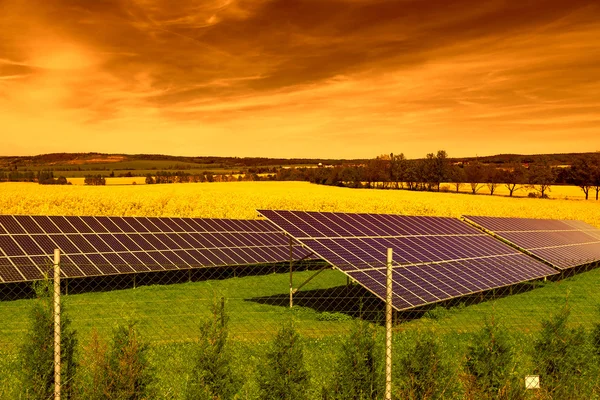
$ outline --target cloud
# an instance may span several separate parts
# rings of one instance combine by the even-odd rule
[[[23,152],[22,139],[33,143],[27,153],[46,152],[50,147],[40,144],[49,126],[61,127],[51,147],[59,151],[91,151],[138,152],[143,141],[145,152],[290,157],[368,157],[394,150],[415,158],[444,147],[451,155],[493,154],[501,152],[592,151],[598,148],[600,82],[598,38],[600,34],[600,6],[591,1],[528,0],[519,2],[460,0],[449,2],[445,0],[228,0],[171,2],[164,0],[131,0],[92,2],[77,0],[20,1],[5,0],[0,18],[0,123],[20,133],[2,142],[0,153]],[[102,143],[85,138],[104,138]]]

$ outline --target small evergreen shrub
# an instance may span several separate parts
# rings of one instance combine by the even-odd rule
[[[396,398],[415,400],[438,399],[453,399],[460,398],[460,385],[458,381],[458,375],[453,367],[440,342],[430,333],[425,333],[417,336],[414,342],[414,346],[394,362],[396,393]]]
[[[471,397],[481,399],[519,399],[524,397],[525,393],[522,377],[518,373],[513,342],[507,330],[503,327],[492,317],[479,332],[475,333],[467,350],[465,369],[469,378]]]
[[[228,317],[225,311],[225,303],[213,301],[211,312],[211,317],[200,323],[200,334],[197,343],[197,349],[194,355],[194,364],[186,390],[186,398],[191,400],[208,399],[231,399],[239,390],[241,383],[231,370],[231,355],[227,346],[228,334]]]
[[[566,306],[549,319],[542,321],[542,329],[539,336],[534,345],[534,361],[537,368],[536,372],[539,373],[542,389],[548,393],[552,398],[563,399],[574,399],[589,398],[595,378],[592,369],[594,351],[583,327],[569,328],[567,323],[570,312],[570,307]]]
[[[88,373],[87,380],[82,380],[81,388],[82,398],[92,400],[139,400],[152,398],[152,386],[154,379],[153,371],[148,360],[148,345],[141,340],[133,322],[125,326],[120,325],[115,329],[110,343],[108,344],[101,340],[94,331],[91,343],[87,348],[84,365]]]
[[[385,381],[383,370],[384,362],[382,348],[377,344],[376,330],[364,321],[357,321],[353,326],[349,335],[342,344],[342,351],[334,370],[334,380],[330,388],[323,388],[323,398],[344,400],[351,399],[355,400],[378,399],[383,393]]]
[[[299,400],[308,398],[308,387],[310,380],[308,372],[304,364],[304,354],[303,345],[300,336],[296,331],[292,322],[285,324],[275,337],[271,350],[267,353],[265,361],[261,368],[258,378],[258,384],[260,392],[260,399],[267,400]]]
[[[47,399],[54,398],[54,298],[54,289],[51,281],[47,279],[33,283],[37,298],[30,312],[30,328],[20,349],[19,356],[21,363],[21,386],[24,399]],[[76,332],[70,327],[71,323],[63,303],[61,313],[61,393],[63,399],[71,399],[74,394],[73,384],[77,368],[77,364],[75,359],[77,343]]]

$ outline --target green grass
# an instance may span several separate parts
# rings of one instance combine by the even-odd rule
[[[227,309],[231,316],[231,337],[243,340],[268,339],[283,321],[293,316],[301,333],[311,336],[346,332],[349,322],[319,320],[320,313],[312,308],[299,306],[289,309],[289,275],[284,273],[273,274],[167,285],[142,286],[135,289],[130,289],[62,296],[65,309],[73,321],[73,326],[82,338],[88,337],[94,327],[102,334],[109,333],[115,325],[126,320],[135,320],[146,340],[157,343],[182,342],[194,337],[199,319],[209,315],[209,306],[213,298],[226,298]],[[18,343],[28,326],[28,311],[33,300],[0,301],[0,320],[7,322],[0,326],[0,348],[9,348]],[[316,278],[309,282],[297,296],[301,298],[326,289],[345,287],[346,279],[342,273],[332,270],[325,270]],[[294,272],[294,282],[300,283],[314,273],[314,271]],[[315,302],[325,303],[331,299],[314,298]]]
[[[340,352],[341,338],[349,332],[354,318],[345,317],[369,302],[369,297],[358,298],[352,286],[347,289],[345,276],[337,271],[326,269],[297,294],[295,308],[289,309],[289,274],[282,273],[167,285],[143,286],[138,288],[63,296],[66,309],[80,338],[81,350],[85,346],[93,328],[97,329],[102,337],[109,337],[113,327],[128,320],[135,320],[145,340],[151,343],[151,360],[156,369],[158,391],[161,399],[181,399],[190,366],[190,354],[200,319],[209,315],[209,305],[213,298],[225,297],[229,315],[234,359],[234,371],[244,377],[244,385],[241,392],[242,398],[256,398],[257,389],[255,378],[271,338],[284,321],[292,318],[304,339],[306,350],[305,358],[312,377],[311,398],[319,398],[321,387],[333,379],[332,367]],[[439,307],[414,314],[418,318],[402,322],[395,326],[394,353],[397,360],[411,345],[415,337],[426,331],[433,331],[440,337],[458,372],[472,334],[481,328],[486,318],[494,317],[511,330],[524,372],[531,373],[534,367],[531,361],[532,344],[539,332],[541,320],[553,314],[567,302],[572,310],[570,321],[571,326],[582,324],[587,330],[600,321],[599,302],[600,269],[596,269],[558,282],[539,283],[531,290],[508,296],[485,301],[475,296],[454,303],[454,307]],[[0,302],[0,359],[0,399],[15,399],[19,389],[16,350],[29,324],[28,311],[34,299]],[[295,287],[309,277],[314,271],[294,272]],[[378,327],[378,334],[383,344],[383,327]]]

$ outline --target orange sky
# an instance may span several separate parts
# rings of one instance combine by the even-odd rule
[[[600,151],[600,2],[573,0],[456,0],[174,0],[0,0],[0,155],[27,155],[54,152],[160,153],[178,155],[356,158],[368,158],[393,151],[414,158],[445,148],[451,157],[508,153],[539,153]]]

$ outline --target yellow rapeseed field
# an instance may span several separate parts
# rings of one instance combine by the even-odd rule
[[[32,183],[0,183],[0,214],[83,215],[136,216],[160,216],[238,218],[251,219],[256,218],[256,209],[282,209],[326,211],[388,213],[412,215],[433,215],[458,217],[464,214],[566,219],[579,219],[600,227],[600,202],[557,198],[548,199],[514,198],[498,196],[445,193],[417,192],[403,190],[355,189],[321,186],[303,182],[234,182],[226,183],[171,184],[167,185],[81,186],[42,186]]]

